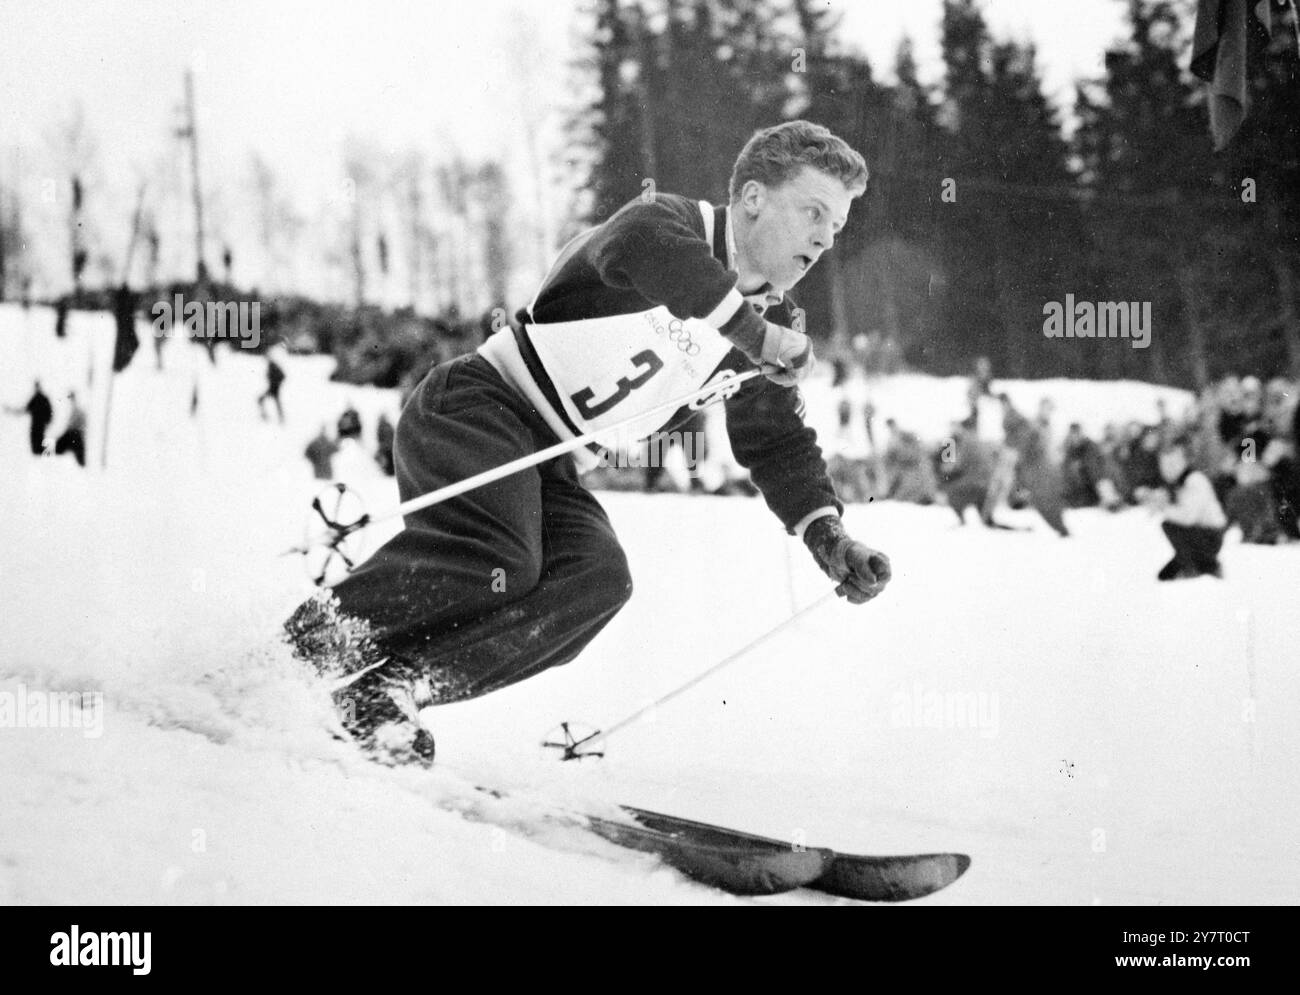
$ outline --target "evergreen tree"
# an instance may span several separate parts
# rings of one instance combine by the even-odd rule
[[[945,101],[939,118],[946,128],[940,158],[948,195],[937,213],[947,274],[941,324],[952,335],[951,348],[963,361],[980,354],[989,355],[1000,375],[1036,376],[1067,357],[1054,355],[1042,333],[1043,305],[1069,291],[1075,260],[1069,256],[1078,215],[1071,199],[1067,152],[1055,111],[1043,95],[1033,47],[1008,41],[994,42],[974,0],[944,0],[942,34],[946,76]]]
[[[736,153],[755,130],[781,119],[788,93],[789,40],[781,32],[779,10],[767,0],[667,0],[653,4],[599,0],[591,33],[588,66],[597,84],[596,99],[581,110],[572,127],[576,136],[590,151],[591,169],[586,181],[592,190],[588,221],[602,221],[629,200],[646,192],[650,179],[654,190],[722,201]]]
[[[1191,28],[1183,5],[1167,0],[1128,0],[1129,38],[1106,54],[1104,80],[1080,87],[1076,106],[1080,124],[1074,141],[1088,198],[1088,218],[1096,263],[1104,272],[1108,299],[1151,301],[1155,323],[1149,355],[1129,357],[1128,369],[1104,371],[1199,386],[1228,372],[1277,370],[1300,359],[1300,335],[1292,293],[1286,292],[1294,271],[1287,261],[1286,221],[1295,192],[1296,100],[1294,47],[1278,46],[1267,60],[1252,60],[1254,107],[1238,137],[1223,154],[1212,154],[1201,93],[1187,69]]]

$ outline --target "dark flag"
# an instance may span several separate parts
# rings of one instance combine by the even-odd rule
[[[1284,19],[1284,12],[1290,8],[1292,30],[1297,32],[1295,0],[1198,0],[1190,68],[1193,74],[1207,83],[1210,128],[1215,151],[1224,149],[1241,127],[1248,110],[1248,61],[1257,57]]]
[[[69,300],[67,296],[63,296],[57,301],[55,310],[56,312],[55,331],[56,337],[61,338],[66,337],[66,326],[69,308]]]
[[[133,357],[139,345],[139,341],[135,329],[135,323],[137,307],[137,295],[124,283],[115,290],[113,299],[116,334],[112,369],[115,374],[124,370]]]

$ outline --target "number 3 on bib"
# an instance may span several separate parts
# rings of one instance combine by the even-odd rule
[[[586,387],[571,395],[571,400],[585,419],[592,420],[607,412],[624,400],[635,390],[643,385],[664,368],[664,361],[654,350],[646,349],[632,356],[631,360],[637,372],[631,377],[620,377],[616,382],[616,388],[610,396],[594,404],[595,392],[593,388]]]

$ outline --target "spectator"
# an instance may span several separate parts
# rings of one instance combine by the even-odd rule
[[[836,404],[837,429],[832,448],[839,453],[851,447],[851,437],[852,405],[848,394],[849,366],[844,358],[838,357],[833,360],[833,373],[831,386],[832,394]]]
[[[1263,389],[1258,377],[1246,376],[1238,380],[1234,377],[1225,378],[1219,392],[1220,413],[1218,419],[1219,438],[1222,446],[1213,482],[1229,523],[1241,527],[1243,542],[1273,544],[1279,532],[1271,469],[1261,458],[1266,451],[1275,463],[1281,454],[1278,448],[1269,449],[1271,433],[1263,402]]]
[[[1268,384],[1265,409],[1266,424],[1271,438],[1261,457],[1271,476],[1270,481],[1277,525],[1281,535],[1291,540],[1300,539],[1300,461],[1298,454],[1300,439],[1300,406],[1297,402],[1297,385],[1283,378],[1276,378]]]
[[[1052,427],[1052,418],[1055,411],[1055,402],[1049,397],[1041,397],[1039,405],[1035,425],[1041,434],[1044,443],[1050,447]]]
[[[1162,488],[1143,489],[1141,496],[1145,503],[1164,513],[1162,527],[1174,550],[1174,555],[1156,575],[1162,581],[1190,578],[1207,574],[1222,578],[1222,569],[1218,558],[1228,520],[1207,476],[1189,465],[1186,444],[1178,439],[1159,454],[1160,471],[1165,484]]]
[[[1031,422],[1018,411],[1004,392],[998,396],[1004,407],[1003,423],[1008,448],[1014,452],[1014,458],[1009,459],[1004,456],[999,465],[1000,473],[1006,473],[1009,468],[1025,497],[1025,502],[1033,506],[1054,530],[1063,537],[1070,534],[1063,520],[1064,501],[1063,497],[1064,487],[1061,471],[1049,452],[1041,415],[1037,423]]]
[[[350,439],[359,439],[362,433],[362,426],[359,414],[355,408],[349,403],[347,407],[340,416],[337,423],[337,432],[339,440]]]
[[[284,415],[280,395],[280,389],[286,377],[284,370],[269,354],[267,360],[267,389],[258,399],[259,412],[262,419],[266,420],[265,402],[269,399],[274,402],[279,422],[284,424]]]
[[[29,433],[29,443],[31,454],[38,456],[44,455],[46,431],[53,418],[53,410],[50,400],[42,391],[40,381],[35,380],[33,394],[24,407],[5,407],[9,413],[17,415],[27,414],[30,418]]]
[[[1217,426],[1221,440],[1230,447],[1235,448],[1244,433],[1245,426],[1248,419],[1243,410],[1242,385],[1236,376],[1227,376],[1221,381],[1217,395],[1217,403],[1219,414]]]
[[[1064,455],[1063,474],[1065,481],[1065,496],[1067,506],[1074,508],[1095,506],[1102,502],[1099,485],[1105,478],[1105,459],[1100,446],[1084,434],[1080,424],[1076,422],[1070,425],[1064,443]]]
[[[863,418],[868,448],[869,452],[875,457],[878,453],[878,448],[876,444],[874,422],[876,411],[874,404],[869,399],[864,402],[863,411]]]
[[[1262,419],[1263,426],[1271,437],[1290,437],[1293,421],[1300,409],[1296,397],[1297,385],[1286,378],[1278,376],[1270,380],[1266,386]]]
[[[1263,417],[1263,388],[1260,380],[1254,376],[1246,376],[1241,381],[1241,408],[1246,424],[1246,430],[1244,434],[1249,434],[1261,421]]]
[[[1256,544],[1273,544],[1277,540],[1278,532],[1269,467],[1251,453],[1238,460],[1234,468],[1233,482],[1222,502],[1229,524],[1236,524],[1242,529],[1242,542]]]
[[[1157,398],[1155,403],[1157,419],[1153,427],[1157,430],[1162,446],[1165,446],[1172,442],[1178,430],[1173,420],[1169,415],[1166,401],[1162,398]]]
[[[990,445],[995,457],[992,470],[992,476],[982,515],[986,522],[991,522],[994,510],[1001,504],[1010,502],[1015,485],[1016,469],[1019,453],[1014,445],[1008,444],[1007,431],[1008,424],[1014,431],[1019,431],[1024,420],[1014,408],[1005,392],[1001,393],[991,400],[998,407],[995,415],[987,399],[979,401],[986,409],[980,413],[977,407],[973,409],[975,430],[982,441]]]
[[[1000,398],[992,391],[992,367],[987,357],[981,356],[976,359],[974,371],[967,390],[967,397],[970,409],[966,424],[976,432],[979,438],[985,441],[1000,444],[1005,441],[1003,431],[1003,412],[999,405]]]
[[[1112,422],[1106,425],[1100,445],[1103,462],[1103,478],[1112,483],[1113,493],[1102,497],[1109,498],[1113,510],[1131,500],[1132,492],[1123,463],[1123,443],[1121,428]]]
[[[938,452],[937,469],[941,487],[960,522],[965,525],[964,510],[972,505],[978,509],[982,520],[988,527],[1000,527],[992,518],[987,499],[998,456],[995,447],[980,439],[967,420],[952,424],[952,438],[940,447]]]
[[[1218,427],[1219,409],[1217,388],[1211,386],[1204,389],[1197,399],[1189,425],[1192,435],[1189,444],[1189,458],[1193,465],[1202,470],[1215,482],[1221,467],[1231,466],[1231,455],[1220,437]]]
[[[380,414],[376,429],[377,448],[376,455],[376,461],[386,475],[393,476],[394,472],[393,450],[395,435],[395,429],[393,424],[384,413]]]
[[[888,484],[886,496],[893,499],[921,504],[931,504],[934,500],[937,488],[934,472],[919,439],[914,433],[900,429],[894,419],[886,419],[886,426],[892,434],[884,455],[884,468]]]
[[[1149,489],[1162,487],[1162,480],[1159,468],[1160,434],[1157,428],[1150,426],[1143,426],[1135,422],[1130,424],[1129,435],[1130,440],[1127,449],[1127,458],[1124,465],[1125,473],[1128,483],[1135,493],[1140,489]]]
[[[305,457],[311,463],[315,478],[322,480],[333,480],[333,457],[338,450],[337,444],[328,437],[326,426],[322,424],[318,435],[309,442],[304,452]]]
[[[55,443],[54,452],[59,455],[70,451],[80,466],[85,467],[85,437],[86,417],[76,398],[75,392],[69,392],[68,397],[70,408],[67,424]]]

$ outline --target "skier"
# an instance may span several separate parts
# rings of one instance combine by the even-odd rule
[[[669,418],[645,412],[716,382],[725,401],[731,447],[788,533],[800,537],[841,595],[857,605],[877,596],[891,577],[888,557],[848,536],[814,431],[803,424],[799,384],[814,366],[811,341],[797,329],[785,295],[832,245],[855,198],[865,192],[868,171],[862,157],[824,127],[796,120],[755,133],[740,154],[730,179],[730,204],[718,206],[662,192],[640,197],[566,245],[516,328],[503,326],[474,352],[439,365],[425,377],[399,418],[394,455],[401,498],[410,499],[557,443],[638,416],[636,438],[681,423],[688,405]],[[578,464],[592,465],[592,454],[578,450],[407,516],[404,529],[340,584],[302,604],[285,625],[298,653],[328,672],[358,675],[336,695],[348,730],[380,761],[431,763],[435,744],[417,714],[425,706],[477,697],[574,659],[631,596],[627,560],[602,507],[578,480]],[[726,381],[755,366],[764,374],[738,385]]]
[[[53,410],[49,397],[42,392],[40,381],[35,380],[33,394],[24,407],[5,406],[9,413],[19,415],[26,414],[30,417],[29,434],[29,443],[31,454],[38,456],[44,455],[45,450],[45,433],[53,417]]]

